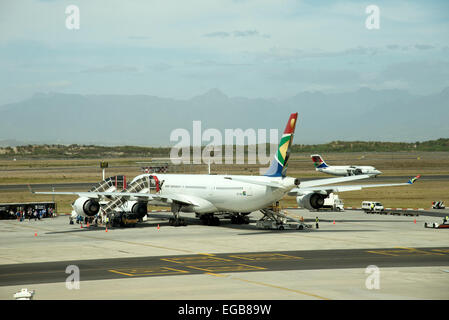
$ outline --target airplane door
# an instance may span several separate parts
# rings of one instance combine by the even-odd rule
[[[151,194],[155,194],[159,192],[161,187],[159,179],[155,176],[152,175],[148,177],[149,181],[148,180],[149,189]]]

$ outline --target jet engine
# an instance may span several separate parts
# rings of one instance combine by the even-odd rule
[[[130,212],[135,214],[139,217],[137,218],[143,218],[147,213],[147,204],[146,202],[138,201],[127,201],[126,205],[125,206],[125,210],[126,212]]]
[[[299,207],[305,208],[309,210],[317,209],[322,208],[324,204],[324,199],[328,196],[317,193],[310,193],[302,196],[298,196],[296,199]]]
[[[86,216],[94,216],[98,213],[100,209],[100,205],[98,201],[97,200],[86,197],[78,197],[80,198],[76,199],[72,206],[75,211],[77,215]]]

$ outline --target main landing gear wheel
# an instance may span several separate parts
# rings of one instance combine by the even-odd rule
[[[169,225],[172,226],[178,227],[179,226],[185,226],[187,225],[185,221],[185,219],[181,218],[176,219],[174,218],[170,218],[169,221]]]
[[[245,216],[238,214],[240,215],[235,215],[231,216],[231,223],[234,224],[249,224],[249,218],[246,216]]]
[[[205,214],[200,217],[200,218],[203,222],[204,225],[212,226],[216,226],[220,225],[220,219],[212,215],[206,214]]]
[[[184,219],[179,217],[179,212],[181,208],[180,206],[175,206],[175,204],[172,208],[172,210],[174,217],[173,217],[169,219],[169,225],[172,226],[178,227],[179,226],[185,226],[187,225]]]

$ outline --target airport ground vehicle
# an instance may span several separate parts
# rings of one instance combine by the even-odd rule
[[[306,228],[310,228],[311,226],[301,223],[296,222],[292,223],[287,222],[286,220],[282,223],[281,224],[273,220],[261,220],[257,221],[256,226],[258,229],[275,230],[302,230]]]
[[[337,194],[331,193],[330,193],[328,197],[324,199],[323,209],[329,209],[333,211],[344,211],[344,204]]]
[[[443,224],[433,223],[427,223],[427,221],[424,225],[425,228],[429,228],[442,229],[449,229],[449,223],[447,222],[441,223]]]
[[[286,215],[286,212],[283,212],[280,207],[278,201],[271,206],[265,209],[259,211],[265,215],[261,219],[257,221],[256,226],[257,228],[262,229],[278,230],[293,229],[302,230],[306,228],[311,228],[311,225],[308,225],[303,222],[303,219],[297,219]]]
[[[364,210],[366,212],[383,212],[384,210],[384,206],[381,204],[383,203],[372,201],[363,201],[362,204],[362,210]]]
[[[121,212],[117,213],[114,213],[114,214],[111,220],[112,222],[112,226],[115,227],[135,227],[138,221],[138,217],[137,214],[128,212]]]

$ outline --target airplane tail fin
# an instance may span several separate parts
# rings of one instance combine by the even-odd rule
[[[311,157],[315,167],[318,169],[319,168],[324,168],[328,167],[324,160],[320,155],[316,154],[317,155],[311,155]]]
[[[285,177],[286,175],[287,165],[290,154],[291,147],[298,116],[298,113],[292,113],[288,121],[285,129],[279,144],[278,149],[274,157],[271,162],[270,166],[264,175],[271,177]]]
[[[417,176],[413,178],[408,181],[409,184],[412,184],[422,176],[420,175]]]

